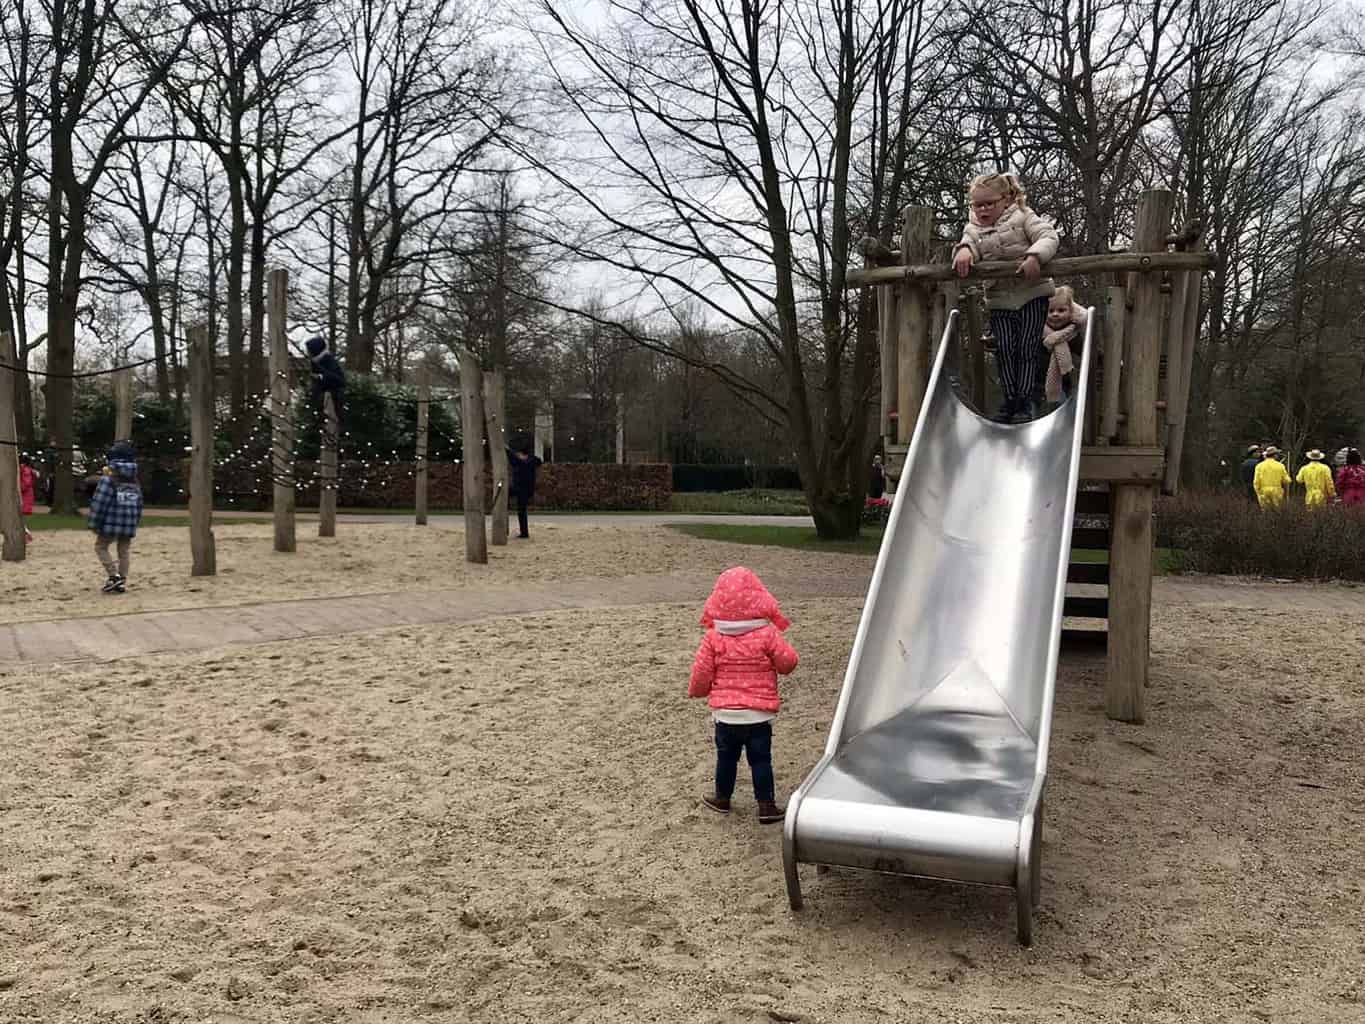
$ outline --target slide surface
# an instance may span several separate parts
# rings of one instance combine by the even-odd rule
[[[954,313],[939,344],[921,413],[909,447],[828,739],[826,752],[789,802],[782,849],[792,907],[802,904],[797,864],[805,862],[1016,888],[1020,939],[1029,943],[1037,894],[1041,811],[1071,538],[1095,311],[1091,309],[1072,396],[1051,414],[1019,426],[989,422],[958,399],[953,380],[958,322]]]

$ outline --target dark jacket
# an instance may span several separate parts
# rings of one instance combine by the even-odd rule
[[[513,451],[508,449],[510,483],[509,494],[514,497],[523,497],[528,501],[533,497],[536,478],[536,472],[542,461],[538,456],[530,455],[523,460]]]
[[[345,375],[340,363],[328,348],[324,339],[320,337],[314,337],[305,341],[305,348],[309,357],[317,390],[324,392],[335,392],[345,388]]]
[[[1241,465],[1239,472],[1244,491],[1251,499],[1256,500],[1256,495],[1254,484],[1254,479],[1257,466],[1261,460],[1259,456],[1248,457]]]
[[[872,467],[869,482],[869,496],[875,499],[881,498],[885,492],[885,474],[884,467],[880,464],[875,463]]]

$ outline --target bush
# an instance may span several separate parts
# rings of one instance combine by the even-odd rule
[[[800,490],[802,485],[799,473],[795,467],[771,465],[741,465],[674,464],[672,468],[672,489],[676,492],[720,492],[759,489]]]
[[[1160,501],[1156,521],[1156,544],[1178,551],[1177,569],[1181,571],[1294,579],[1328,580],[1333,579],[1365,580],[1365,509],[1335,505],[1313,511],[1304,507],[1301,497],[1293,498],[1279,511],[1263,511],[1242,495],[1193,492]]]
[[[867,525],[883,525],[888,522],[891,509],[891,500],[887,498],[877,498],[867,497],[865,501],[862,518],[862,522]]]

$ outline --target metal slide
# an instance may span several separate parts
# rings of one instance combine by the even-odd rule
[[[958,314],[952,314],[939,346],[868,593],[824,754],[788,803],[782,854],[792,909],[803,905],[797,866],[802,862],[1015,888],[1020,942],[1029,944],[1038,896],[1042,806],[1085,406],[1096,314],[1091,309],[1072,397],[1050,414],[1024,425],[997,424],[983,418],[958,399],[949,368],[957,362]]]

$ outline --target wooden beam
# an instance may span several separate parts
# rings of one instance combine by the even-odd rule
[[[1080,480],[1096,482],[1133,483],[1157,484],[1161,481],[1164,473],[1165,451],[1159,447],[1092,446],[1083,448],[1080,469]]]
[[[426,525],[428,521],[428,487],[429,417],[431,372],[428,364],[424,363],[417,369],[417,412],[415,498],[415,525]]]
[[[189,500],[191,527],[192,576],[216,576],[216,551],[213,524],[215,434],[213,373],[211,344],[207,324],[197,324],[188,330],[188,364],[191,438]]]
[[[1213,254],[1201,252],[1175,253],[1153,248],[1126,253],[1057,258],[1049,262],[1043,270],[1050,277],[1065,277],[1090,274],[1171,270],[1202,270],[1211,267],[1215,262]],[[937,281],[955,279],[957,275],[950,264],[926,263],[850,271],[846,280],[846,288],[854,288],[910,280]],[[966,280],[1013,278],[1018,272],[1018,263],[1014,261],[986,261],[974,265]]]
[[[1117,482],[1113,489],[1109,639],[1107,659],[1106,712],[1111,719],[1135,723],[1145,721],[1144,690],[1148,679],[1155,487],[1145,483]],[[1127,446],[1156,446],[1158,442],[1157,403],[1159,367],[1162,347],[1161,282],[1155,274],[1140,274],[1134,285],[1132,315],[1126,329],[1124,387],[1127,417],[1119,437]],[[1155,189],[1142,192],[1137,209],[1135,243],[1139,252],[1154,251],[1163,245],[1170,229],[1173,193]]]
[[[321,440],[321,476],[319,486],[319,537],[335,537],[339,478],[338,469],[339,421],[333,394],[327,391],[324,395],[324,422]]]
[[[483,406],[482,373],[478,358],[473,352],[462,348],[460,352],[460,379],[462,406],[463,502],[465,532],[466,560],[472,563],[487,563],[488,556],[484,502],[484,453],[483,449],[485,416]]]
[[[269,271],[267,306],[270,350],[272,449],[274,549],[279,552],[294,552],[296,548],[295,517],[294,430],[290,406],[291,393],[289,351],[286,331],[288,271],[280,268]]]
[[[18,478],[19,468],[19,454],[15,410],[15,379],[18,362],[12,335],[7,332],[0,332],[0,530],[3,534],[3,548],[2,557],[4,561],[24,561],[26,557],[26,540]]]
[[[924,282],[903,280],[898,290],[898,362],[897,439],[900,444],[908,443],[915,427],[928,384],[930,319],[929,298]],[[932,239],[933,209],[929,207],[908,206],[902,210],[902,226],[901,251],[913,259],[928,259]]]

